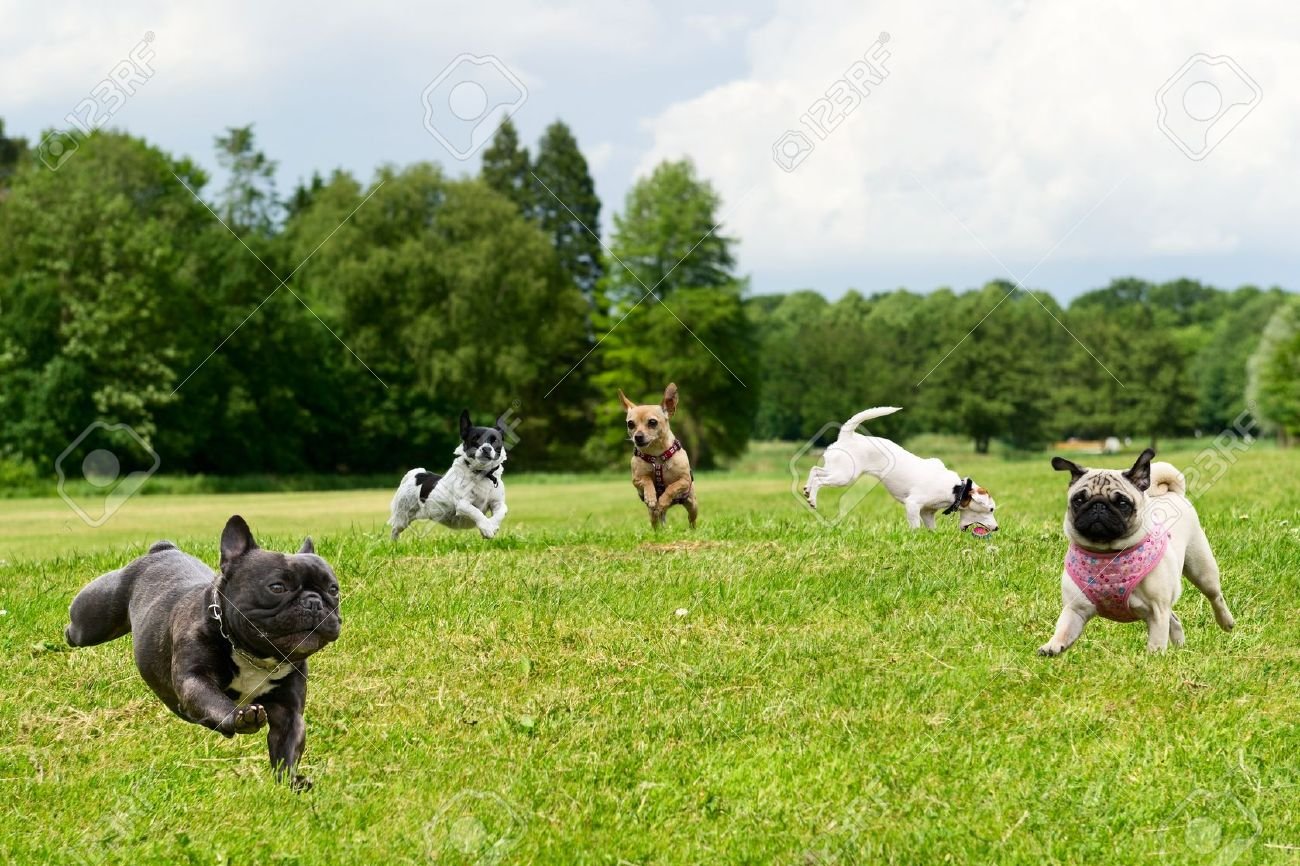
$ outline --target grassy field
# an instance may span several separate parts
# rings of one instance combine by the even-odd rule
[[[934,533],[909,533],[900,508],[876,490],[832,526],[808,514],[792,495],[783,452],[770,452],[741,471],[698,478],[702,526],[692,535],[678,509],[655,537],[626,478],[509,480],[511,513],[494,542],[432,526],[391,545],[383,527],[389,491],[135,497],[100,530],[84,527],[58,499],[0,501],[0,861],[234,864],[396,863],[713,864],[986,863],[1295,863],[1300,860],[1300,509],[1300,454],[1255,447],[1198,500],[1239,628],[1220,633],[1205,602],[1190,586],[1177,608],[1189,636],[1185,648],[1148,657],[1143,627],[1095,621],[1064,658],[1036,658],[1058,612],[1065,477],[1046,462],[964,458],[958,466],[995,492],[1003,529],[988,542],[959,534],[949,521]],[[68,601],[85,582],[166,536],[213,564],[222,522],[236,511],[248,518],[264,546],[295,549],[308,532],[342,579],[343,636],[312,660],[305,767],[316,788],[299,796],[271,783],[262,735],[228,739],[170,716],[135,673],[128,639],[73,652],[61,645]],[[836,491],[824,491],[823,511],[838,515]],[[1185,467],[1195,451],[1161,455]]]

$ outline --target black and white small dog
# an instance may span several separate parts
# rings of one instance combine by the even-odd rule
[[[390,522],[392,540],[396,539],[416,519],[427,519],[454,529],[477,527],[484,538],[493,539],[507,513],[504,482],[501,477],[507,456],[505,449],[506,416],[499,417],[494,427],[473,427],[466,409],[459,418],[462,443],[454,452],[455,460],[446,474],[441,476],[421,468],[411,469],[403,478],[392,500]]]

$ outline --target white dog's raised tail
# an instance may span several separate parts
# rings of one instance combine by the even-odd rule
[[[874,407],[855,414],[841,426],[839,438],[847,438],[855,432],[857,427],[869,420],[898,412],[903,407]]]

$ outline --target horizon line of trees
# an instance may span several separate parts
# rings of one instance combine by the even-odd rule
[[[456,443],[456,419],[462,407],[487,420],[509,409],[519,421],[515,469],[586,469],[627,459],[616,389],[653,401],[670,380],[681,388],[683,408],[673,424],[700,467],[741,454],[751,437],[801,440],[867,406],[893,403],[909,410],[877,424],[887,436],[942,432],[966,435],[981,452],[997,439],[1027,449],[1072,436],[1170,436],[1229,428],[1249,404],[1255,428],[1288,439],[1300,433],[1300,306],[1281,288],[1222,290],[1188,279],[1155,284],[1127,277],[1061,305],[1049,293],[1024,291],[1000,280],[966,291],[848,293],[833,302],[811,290],[754,297],[736,270],[735,239],[715,230],[722,200],[689,160],[666,161],[630,189],[605,247],[599,236],[602,205],[577,140],[560,120],[547,127],[531,154],[507,119],[486,149],[478,177],[453,179],[432,163],[380,167],[368,184],[343,171],[313,177],[282,198],[276,190],[276,162],[258,149],[253,127],[232,127],[213,141],[228,182],[205,200],[240,239],[233,237],[187,188],[203,196],[210,179],[199,166],[119,131],[93,132],[55,172],[0,126],[0,463],[49,467],[93,421],[128,425],[160,456],[166,470],[222,474],[391,471],[441,462]]]

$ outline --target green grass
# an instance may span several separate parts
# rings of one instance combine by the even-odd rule
[[[1036,658],[1058,612],[1064,477],[1038,461],[965,457],[957,464],[995,492],[1003,529],[990,542],[959,535],[950,521],[934,534],[907,531],[901,509],[878,490],[829,528],[800,507],[774,450],[746,470],[698,478],[702,526],[691,535],[677,509],[667,530],[654,537],[626,477],[510,481],[511,514],[495,542],[433,526],[390,545],[383,528],[389,491],[135,497],[101,529],[86,529],[58,499],[0,501],[0,862],[385,863],[1212,863],[1223,846],[1245,839],[1243,862],[1295,863],[1300,851],[1300,618],[1300,454],[1256,447],[1198,500],[1239,628],[1220,633],[1203,599],[1189,586],[1178,606],[1189,642],[1161,657],[1147,656],[1143,627],[1095,621],[1064,658]],[[137,676],[127,640],[70,652],[61,646],[68,601],[85,582],[167,536],[211,563],[224,518],[245,514],[266,547],[293,548],[310,532],[344,586],[342,638],[312,661],[305,767],[316,788],[300,796],[271,783],[262,736],[228,739],[170,716]],[[1185,467],[1195,452],[1162,455]]]

